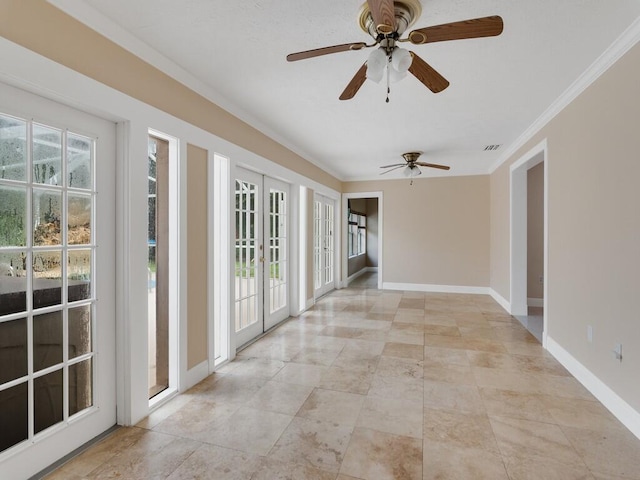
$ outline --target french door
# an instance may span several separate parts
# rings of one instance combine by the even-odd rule
[[[115,370],[115,276],[113,259],[115,255],[115,125],[14,88],[0,84],[0,423],[0,478],[28,478],[104,431],[116,423]]]
[[[289,266],[289,248],[288,227],[289,223],[288,204],[289,186],[284,183],[271,178],[238,168],[235,183],[235,322],[236,346],[243,345],[289,316],[288,272]]]
[[[327,293],[335,288],[335,270],[334,266],[335,256],[334,244],[335,239],[334,230],[335,226],[334,209],[334,201],[328,198],[316,194],[314,201],[314,238],[313,242],[314,250],[314,297],[317,298]]]

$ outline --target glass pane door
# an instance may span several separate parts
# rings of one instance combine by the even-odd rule
[[[235,181],[235,321],[236,345],[241,346],[263,332],[262,313],[262,270],[264,255],[262,240],[262,200],[261,195],[262,177],[251,172],[238,169],[238,176]]]
[[[269,253],[265,258],[265,266],[266,272],[264,290],[269,293],[265,297],[265,330],[270,328],[289,316],[288,299],[288,206],[288,185],[265,176],[264,181],[266,194],[265,199],[268,209],[265,213],[265,234],[268,238]]]
[[[115,323],[113,309],[115,298],[113,278],[115,181],[114,177],[115,125],[73,111],[81,128],[93,128],[110,147],[98,144],[97,137],[59,126],[0,113],[0,459],[12,478],[31,475],[108,428],[115,423],[115,397],[105,397],[105,392],[115,390]],[[46,118],[54,118],[62,110],[67,116],[72,110],[14,89],[7,94],[0,83],[0,98],[18,102],[20,109],[47,110]]]
[[[316,194],[314,205],[314,295],[317,298],[327,293],[333,289],[335,284],[334,279],[334,249],[335,241],[334,228],[335,224],[334,215],[334,203],[332,200]]]

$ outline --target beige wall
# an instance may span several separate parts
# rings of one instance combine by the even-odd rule
[[[542,162],[528,170],[527,175],[527,298],[543,299],[543,285],[539,282],[544,273],[544,162]]]
[[[542,140],[547,138],[548,154],[546,163],[548,183],[548,242],[547,301],[548,335],[632,406],[636,411],[640,411],[640,383],[637,378],[640,361],[640,320],[638,315],[637,298],[640,287],[640,189],[638,185],[640,174],[638,120],[640,116],[640,45],[636,45],[548,124],[492,175],[491,232],[492,245],[491,286],[508,299],[509,269],[509,234],[509,166]],[[617,342],[623,343],[623,362],[615,361],[611,352]],[[587,328],[593,326],[593,343],[587,343]]]
[[[378,267],[378,198],[368,198],[367,201],[367,258],[366,267]]]
[[[340,189],[340,181],[319,168],[165,74],[56,8],[44,0],[1,0],[0,5],[0,35],[14,42],[109,86],[214,134],[244,148],[336,190]]]
[[[467,286],[489,286],[489,211],[490,205],[489,176],[418,178],[411,187],[407,179],[384,181],[343,183],[343,192],[350,193],[372,191],[382,191],[383,241],[383,282]]]
[[[207,250],[208,227],[207,188],[207,150],[188,144],[187,149],[187,286],[187,344],[188,370],[208,359],[207,336],[208,293]]]

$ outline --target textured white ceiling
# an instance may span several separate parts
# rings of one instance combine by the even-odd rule
[[[385,86],[367,81],[352,101],[338,101],[338,97],[371,50],[346,52],[290,63],[284,59],[288,53],[344,43],[371,40],[356,23],[361,0],[240,0],[85,0],[81,16],[76,0],[52,0],[56,4],[95,27],[116,24],[211,88],[221,105],[344,180],[398,177],[400,171],[379,178],[379,166],[401,160],[401,153],[414,150],[426,152],[421,160],[452,165],[451,172],[425,171],[427,175],[460,175],[486,173],[505,148],[513,142],[593,63],[640,14],[639,0],[422,0],[423,11],[414,28],[491,15],[501,15],[505,25],[502,36],[409,46],[452,83],[447,90],[435,95],[410,75],[392,87],[390,104],[385,104]],[[127,47],[135,42],[111,28],[112,38]],[[503,144],[497,152],[483,152],[487,144]]]

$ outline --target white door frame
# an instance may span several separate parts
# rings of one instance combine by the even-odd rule
[[[548,160],[547,143],[545,139],[526,153],[510,166],[510,314],[515,315],[528,315],[527,296],[527,171],[542,162],[545,162],[544,175],[544,249],[543,310],[543,346],[546,346],[548,309],[547,310],[548,296],[548,175],[549,167]]]
[[[377,288],[382,290],[383,280],[383,234],[384,230],[383,225],[383,191],[376,192],[368,192],[346,193],[342,194],[342,217],[339,223],[343,226],[342,231],[342,248],[341,265],[342,279],[339,285],[343,288],[348,286],[348,251],[347,247],[348,224],[348,199],[377,198],[378,202],[378,255]]]
[[[3,113],[64,130],[69,128],[71,132],[88,137],[96,141],[96,156],[93,160],[95,183],[91,190],[95,193],[94,202],[95,214],[91,221],[91,228],[94,232],[91,247],[95,246],[92,262],[92,308],[96,315],[92,320],[93,381],[92,406],[69,418],[63,412],[63,420],[37,433],[32,437],[0,453],[0,475],[4,478],[29,478],[99,434],[107,430],[116,423],[116,266],[112,260],[116,253],[116,212],[114,198],[116,194],[116,124],[99,117],[13,87],[0,82],[1,109]],[[32,202],[28,199],[25,206],[26,213]],[[27,236],[31,234],[31,227],[26,227]],[[66,274],[66,268],[62,265],[62,274]],[[32,410],[33,406],[30,400],[28,408]],[[64,199],[63,190],[58,190]],[[62,219],[67,218],[63,210]],[[67,173],[63,166],[61,173]],[[59,249],[67,249],[62,244]],[[32,340],[30,333],[28,341]]]

